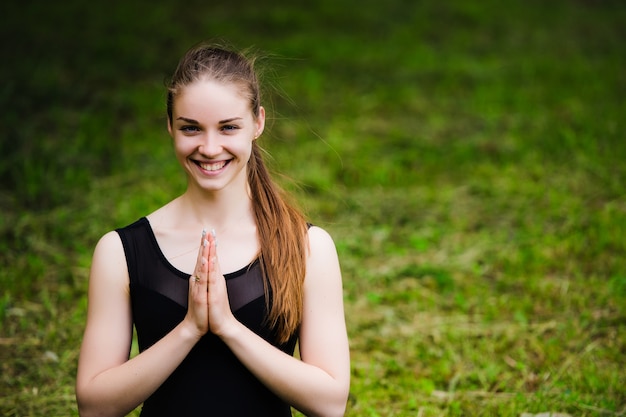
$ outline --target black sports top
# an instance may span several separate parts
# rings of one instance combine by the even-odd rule
[[[157,390],[144,403],[141,413],[142,417],[163,416],[267,416],[275,417],[292,415],[290,407],[269,390],[253,375],[240,362],[224,343],[215,335],[208,333],[198,342],[179,366]],[[137,334],[140,353],[163,337],[182,321],[187,311],[189,275],[175,268],[165,257],[158,245],[156,238],[147,218],[143,217],[129,226],[116,230],[122,241],[128,266],[133,319]],[[267,313],[261,269],[257,260],[241,270],[225,275],[231,309],[238,320],[266,340],[286,353],[293,355],[297,338],[295,333],[286,344],[278,344],[275,336],[265,323]]]

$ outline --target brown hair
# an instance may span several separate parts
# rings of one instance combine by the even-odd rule
[[[297,329],[301,322],[303,306],[303,284],[305,273],[307,225],[303,215],[292,205],[287,202],[285,193],[273,180],[263,160],[262,151],[255,139],[252,145],[252,153],[247,165],[248,182],[251,193],[253,209],[257,226],[257,234],[261,247],[259,258],[263,274],[268,312],[267,322],[276,333],[280,342],[286,342]],[[167,112],[170,123],[172,122],[174,97],[186,86],[199,80],[206,79],[239,86],[250,103],[251,110],[255,118],[259,116],[260,102],[260,91],[258,78],[254,67],[255,59],[220,46],[203,44],[189,50],[181,59],[168,85],[167,104]]]

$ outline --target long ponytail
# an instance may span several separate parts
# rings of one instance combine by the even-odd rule
[[[306,268],[305,262],[307,250],[306,239],[307,226],[303,215],[286,201],[284,193],[272,180],[262,158],[261,150],[255,140],[248,166],[248,178],[257,226],[257,232],[261,248],[260,261],[265,283],[266,298],[269,313],[267,318],[270,326],[274,329],[280,342],[285,342],[299,327],[302,316],[303,294],[303,285]]]

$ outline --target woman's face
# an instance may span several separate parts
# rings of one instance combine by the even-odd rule
[[[249,102],[243,95],[236,84],[221,84],[214,81],[201,80],[184,87],[174,100],[172,119],[167,128],[174,141],[176,157],[187,173],[190,186],[196,186],[208,191],[218,191],[231,186],[241,186],[245,191],[247,183],[246,166],[251,154],[252,143],[263,131],[265,118],[264,109],[260,109],[259,115],[255,120]]]

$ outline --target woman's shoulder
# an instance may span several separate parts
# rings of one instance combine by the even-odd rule
[[[103,235],[99,240],[94,250],[91,267],[91,276],[90,281],[102,283],[107,282],[111,283],[116,282],[123,286],[127,286],[128,280],[126,258],[121,238],[115,230],[112,230]]]
[[[307,235],[310,243],[329,244],[329,243],[334,244],[333,239],[329,232],[323,228],[319,226],[313,224],[309,224],[308,231]]]
[[[126,225],[107,232],[103,235],[101,237],[97,243],[95,249],[95,254],[103,254],[106,256],[124,255],[123,247],[125,238],[137,233],[136,230],[142,229],[150,226],[146,217],[141,217],[136,220]]]
[[[99,240],[96,245],[95,250],[96,256],[97,254],[110,255],[114,255],[119,253],[123,249],[121,239],[119,234],[117,230],[111,230],[104,234]]]
[[[334,241],[331,235],[324,228],[313,225],[309,227],[307,235],[309,248],[309,258],[337,258],[336,249]]]
[[[314,226],[309,228],[308,235],[309,248],[306,265],[305,292],[315,299],[322,300],[330,294],[336,292],[341,293],[341,284],[342,280],[339,260],[337,251],[332,237],[329,232],[320,227]]]

